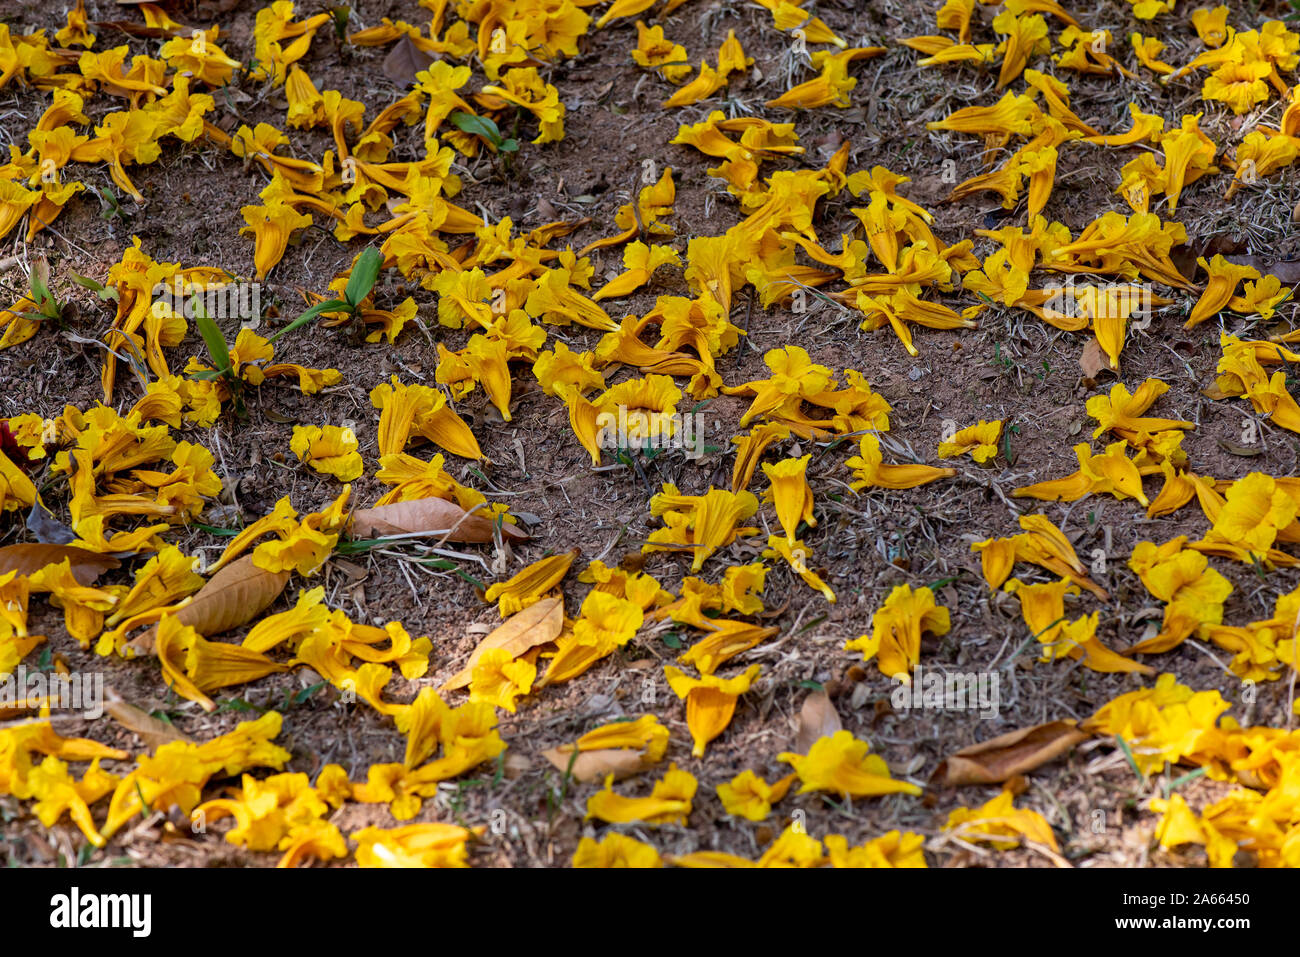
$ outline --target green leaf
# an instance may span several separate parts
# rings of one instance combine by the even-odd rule
[[[502,148],[504,141],[499,129],[494,121],[488,117],[475,115],[459,111],[451,114],[450,119],[451,123],[459,129],[465,132],[482,137],[495,148]]]
[[[509,138],[502,141],[499,145],[499,149],[504,152],[512,153],[519,151],[519,143],[517,139],[513,138]]]
[[[191,300],[194,310],[195,322],[216,368],[216,374],[225,376],[230,373],[231,361],[226,342],[218,326],[206,313],[197,297]]]
[[[354,265],[345,289],[344,298],[355,309],[369,294],[376,281],[383,262],[383,256],[377,248],[371,246],[364,250]]]
[[[349,309],[349,303],[338,299],[331,299],[311,307],[302,313],[288,325],[270,337],[269,342],[273,344],[286,334],[306,324],[324,313],[345,310]]]
[[[69,269],[68,273],[71,279],[79,285],[96,293],[99,298],[104,301],[120,299],[116,288],[108,287],[90,278]]]

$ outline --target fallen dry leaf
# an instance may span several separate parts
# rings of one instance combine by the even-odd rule
[[[254,565],[250,554],[219,570],[194,596],[189,604],[175,613],[182,624],[194,627],[197,632],[206,637],[223,633],[253,620],[282,593],[289,579],[289,572],[268,572]],[[128,644],[139,654],[154,654],[155,626]]]
[[[17,544],[0,548],[0,575],[16,570],[21,575],[30,575],[51,564],[57,564],[66,559],[70,560],[72,573],[79,584],[86,585],[91,584],[106,570],[118,568],[121,562],[111,556],[72,546],[49,544]]]
[[[1110,371],[1109,360],[1095,336],[1085,345],[1080,358],[1080,365],[1085,377],[1095,379],[1104,371]]]
[[[607,775],[613,774],[617,781],[644,770],[649,766],[642,751],[635,749],[603,749],[581,752],[574,758],[572,744],[543,751],[543,756],[561,771],[569,771],[573,778],[583,783],[603,781]]]
[[[381,68],[384,74],[403,90],[414,83],[418,73],[428,69],[434,58],[428,53],[416,46],[407,35],[403,34],[385,59]]]
[[[493,522],[484,516],[468,513],[452,502],[437,498],[428,498],[390,504],[353,512],[352,532],[355,537],[380,536],[419,533],[444,536],[448,541],[465,542],[493,542]],[[526,533],[514,526],[503,522],[500,529],[503,538],[521,541],[530,538]]]
[[[931,779],[932,783],[948,787],[1002,783],[1015,776],[1032,770],[1064,753],[1090,736],[1078,729],[1075,721],[1066,719],[1017,730],[959,750],[941,762]]]
[[[481,640],[473,650],[465,667],[442,686],[441,691],[455,690],[470,685],[473,668],[486,651],[498,648],[505,649],[513,658],[517,658],[532,648],[556,639],[562,631],[564,618],[562,597],[557,596],[539,601],[512,616]]]
[[[106,688],[104,710],[116,722],[139,737],[151,751],[163,744],[173,741],[193,741],[169,723],[154,717],[138,707],[126,701],[112,689]]]
[[[815,742],[823,737],[829,737],[842,729],[842,723],[834,704],[824,691],[816,691],[809,694],[804,702],[799,715],[796,736],[795,750],[801,754],[807,754]]]

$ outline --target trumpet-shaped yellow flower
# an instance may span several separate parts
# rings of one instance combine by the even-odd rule
[[[391,383],[378,385],[370,394],[372,405],[381,411],[378,433],[379,452],[381,456],[401,453],[413,436],[424,438],[437,444],[451,453],[465,458],[478,459],[482,457],[477,441],[467,425],[448,404],[445,395],[427,386],[401,384],[393,374]]]
[[[919,661],[922,634],[927,632],[936,636],[946,635],[951,627],[949,609],[936,605],[932,589],[924,586],[914,592],[909,585],[901,584],[893,589],[883,605],[873,616],[871,637],[863,636],[846,644],[845,650],[859,650],[865,653],[871,651],[878,655],[877,664],[881,673],[907,684],[911,683],[911,673]]]
[[[1002,420],[986,421],[982,420],[977,424],[957,431],[950,438],[940,442],[937,451],[938,458],[952,458],[969,453],[977,464],[985,464],[997,455],[997,443],[1001,435],[1003,426]]]
[[[556,643],[558,649],[538,687],[560,683],[582,674],[594,664],[631,640],[644,623],[644,613],[637,603],[604,591],[591,591],[584,601],[579,619],[574,622],[572,633],[563,633]]]
[[[547,592],[556,587],[568,572],[580,550],[575,549],[568,552],[547,557],[531,564],[506,581],[493,584],[487,590],[484,597],[487,602],[497,601],[501,617],[506,618],[539,601]]]
[[[754,664],[742,674],[727,680],[709,674],[695,680],[674,666],[665,666],[665,674],[672,690],[681,699],[686,701],[688,727],[693,739],[692,756],[702,757],[708,744],[722,733],[731,722],[739,696],[750,690],[760,671],[760,665]]]
[[[1012,491],[1013,497],[1072,502],[1093,494],[1111,494],[1117,499],[1134,498],[1145,508],[1149,503],[1142,489],[1141,476],[1136,465],[1125,455],[1126,443],[1122,440],[1108,445],[1105,452],[1094,454],[1086,443],[1075,445],[1074,450],[1080,469],[1066,478],[1046,481]]]
[[[958,472],[951,468],[941,468],[918,464],[883,464],[879,439],[874,435],[866,434],[859,441],[859,455],[849,458],[844,464],[854,471],[854,481],[850,485],[855,491],[867,488],[903,489],[914,488],[944,478],[955,476]]]
[[[857,847],[850,847],[846,838],[840,835],[827,835],[824,840],[826,851],[832,867],[837,868],[923,868],[927,867],[922,848],[926,838],[920,834],[892,830]]]
[[[1198,258],[1198,264],[1209,274],[1205,289],[1185,324],[1185,328],[1190,328],[1212,317],[1228,305],[1243,280],[1257,280],[1261,278],[1259,271],[1252,266],[1232,264],[1217,253],[1209,263],[1202,257]]]
[[[736,493],[711,487],[704,495],[693,496],[681,494],[675,485],[665,482],[662,492],[652,497],[650,504],[651,515],[664,519],[665,528],[651,532],[642,552],[666,550],[692,550],[691,572],[698,572],[706,559],[718,549],[730,544],[738,537],[757,534],[757,528],[740,526],[740,522],[752,517],[758,510],[758,499],[747,491]]]
[[[868,797],[896,793],[919,795],[923,792],[920,787],[909,782],[893,779],[883,758],[869,753],[870,747],[868,742],[857,739],[848,730],[841,730],[828,737],[819,738],[805,755],[789,752],[780,753],[777,759],[792,765],[802,785],[798,793],[822,791],[855,797]]]
[[[636,240],[625,248],[623,256],[624,272],[601,288],[592,298],[593,303],[608,298],[619,298],[630,294],[649,282],[655,270],[664,265],[681,265],[679,254],[672,247],[660,245],[649,246]]]
[[[635,63],[645,68],[657,70],[670,82],[678,83],[691,73],[686,50],[682,45],[667,40],[662,26],[658,25],[648,28],[639,19],[636,24],[638,39],[636,47],[630,52]]]
[[[358,441],[351,428],[328,425],[323,427],[311,426],[295,426],[290,446],[296,456],[321,474],[332,475],[344,482],[350,482],[360,477],[365,468],[358,450]]]
[[[813,496],[805,475],[811,454],[798,459],[786,459],[774,465],[763,464],[763,469],[771,484],[764,494],[764,501],[775,503],[778,520],[786,534],[787,543],[792,544],[796,541],[796,534],[801,523],[815,528],[817,522],[813,514]]]
[[[778,803],[784,798],[798,775],[790,774],[769,785],[751,770],[746,770],[727,783],[718,786],[717,791],[719,798],[728,814],[754,821],[764,820],[770,815],[773,804]]]
[[[961,807],[950,813],[943,829],[966,841],[986,843],[999,850],[1007,850],[1019,846],[1026,841],[1041,845],[1055,852],[1059,851],[1057,840],[1049,824],[1039,813],[1028,809],[1016,809],[1013,804],[1014,796],[1010,790],[1003,790],[999,795],[975,809]]]
[[[531,691],[537,672],[535,665],[524,659],[516,659],[506,648],[493,648],[483,653],[474,667],[470,686],[470,701],[484,701],[513,713],[516,709],[515,700]]]
[[[672,764],[660,781],[656,782],[649,797],[631,798],[616,794],[612,791],[613,775],[606,777],[604,789],[591,796],[587,802],[586,820],[594,818],[612,823],[640,822],[652,825],[673,824],[685,826],[692,809],[692,803],[699,784],[694,776]]]
[[[388,829],[371,826],[351,834],[350,839],[357,844],[356,859],[359,866],[365,868],[450,868],[469,867],[467,842],[482,832],[483,828],[471,829],[444,823],[419,823]]]
[[[157,653],[166,683],[181,696],[198,702],[206,711],[214,711],[216,705],[204,692],[257,680],[269,674],[287,670],[287,666],[271,660],[261,653],[238,645],[208,641],[189,626],[183,624],[173,615],[166,615],[159,622],[156,640]]]
[[[664,867],[662,859],[654,847],[617,832],[611,832],[598,842],[593,838],[584,837],[580,840],[570,865],[575,868],[630,868],[643,869]]]

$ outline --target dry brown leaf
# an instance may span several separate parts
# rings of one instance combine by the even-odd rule
[[[254,565],[251,555],[245,555],[218,571],[196,594],[189,604],[174,614],[177,619],[206,637],[219,634],[248,623],[274,602],[287,586],[289,572],[269,572]],[[156,625],[128,644],[139,654],[154,654]]]
[[[403,34],[384,60],[381,68],[384,74],[399,87],[404,89],[416,82],[417,74],[428,69],[435,57],[415,45],[407,35]]]
[[[151,751],[162,745],[172,741],[192,742],[192,740],[169,723],[154,717],[138,707],[123,700],[110,689],[106,689],[105,712],[116,722],[139,737]]]
[[[69,559],[73,576],[82,585],[92,584],[104,571],[120,567],[120,562],[111,556],[72,546],[48,544],[18,544],[0,547],[0,575],[15,570],[24,576],[32,574],[50,564],[56,564]]]
[[[563,747],[546,750],[542,755],[561,771],[570,771],[573,778],[583,783],[602,782],[607,775],[613,774],[617,781],[646,769],[645,754],[638,749],[603,749],[581,752],[574,759],[572,744]]]
[[[359,510],[353,513],[352,532],[355,537],[380,536],[419,533],[443,535],[448,541],[465,542],[493,542],[493,521],[482,515],[468,513],[452,502],[437,498],[426,498]],[[515,526],[502,522],[501,529],[502,538],[525,541],[529,536]]]
[[[809,694],[803,703],[798,720],[795,749],[799,754],[807,754],[815,742],[823,737],[828,737],[842,729],[842,723],[834,704],[824,691],[816,691]]]
[[[539,601],[510,617],[478,643],[464,668],[441,687],[442,692],[466,687],[471,681],[473,668],[486,651],[497,648],[506,649],[513,658],[517,658],[533,648],[556,639],[562,631],[564,618],[562,597],[558,596]]]
[[[989,740],[959,750],[941,762],[931,779],[932,783],[948,787],[1000,783],[1036,768],[1061,755],[1090,736],[1077,728],[1075,720],[1055,721],[1006,733]]]
[[[1094,336],[1085,346],[1080,358],[1080,365],[1085,377],[1095,379],[1104,371],[1110,371],[1109,359],[1102,349],[1098,339]]]

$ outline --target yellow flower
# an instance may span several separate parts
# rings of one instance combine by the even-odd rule
[[[940,468],[918,464],[882,464],[879,438],[868,433],[859,439],[859,455],[849,458],[844,464],[854,472],[855,481],[850,486],[855,490],[866,488],[906,489],[916,487],[944,478],[955,476],[958,472],[951,468]]]
[[[739,522],[750,518],[757,512],[758,499],[747,491],[736,493],[711,487],[703,496],[682,495],[672,483],[665,483],[661,492],[652,497],[650,504],[651,514],[664,520],[666,527],[652,532],[642,552],[689,549],[693,551],[692,572],[699,572],[705,560],[719,548],[727,546],[738,537],[753,535],[758,529],[751,527],[738,527]]]
[[[532,605],[557,586],[567,573],[580,550],[575,549],[568,552],[546,557],[528,566],[506,581],[495,583],[488,588],[484,597],[487,602],[497,601],[501,617],[506,618]]]
[[[271,851],[293,831],[320,819],[330,808],[310,785],[308,775],[301,773],[283,773],[259,781],[246,773],[236,796],[211,800],[199,805],[191,814],[191,820],[202,821],[204,825],[233,815],[237,825],[227,831],[225,837],[229,843],[256,851]]]
[[[767,447],[774,443],[790,437],[790,428],[780,423],[765,423],[754,426],[746,435],[733,437],[732,443],[737,446],[735,462],[733,466],[731,491],[737,492],[747,488],[760,458]]]
[[[746,770],[727,783],[718,786],[717,793],[728,814],[754,821],[764,820],[771,812],[773,803],[779,803],[785,796],[797,775],[790,774],[769,785],[751,770]]]
[[[615,0],[596,22],[596,28],[602,28],[612,20],[636,15],[643,12],[654,5],[654,0]]]
[[[211,87],[225,86],[229,81],[235,69],[241,67],[240,62],[229,57],[215,43],[220,31],[216,26],[205,32],[196,31],[190,36],[174,37],[163,44],[159,54],[168,66],[180,73],[187,73]]]
[[[853,60],[880,55],[885,49],[880,47],[848,48],[838,54],[820,50],[812,54],[813,65],[822,71],[818,77],[792,87],[781,96],[766,103],[768,108],[813,109],[830,105],[839,108],[847,108],[852,104],[848,94],[857,86],[857,79],[848,75],[848,66]]]
[[[1002,420],[986,421],[982,420],[978,424],[956,431],[951,438],[941,442],[938,447],[937,453],[939,458],[953,458],[969,452],[976,463],[983,465],[997,455],[997,442],[1001,435],[1003,424]]]
[[[624,272],[604,286],[592,297],[592,301],[627,296],[650,281],[655,270],[664,265],[681,265],[679,254],[672,247],[661,245],[647,246],[644,242],[634,241],[625,248],[623,256]]]
[[[1005,36],[1003,57],[996,88],[1001,89],[1022,73],[1030,57],[1048,52],[1051,48],[1046,20],[1042,15],[1017,14],[1010,7],[993,19],[993,27],[996,32]]]
[[[848,730],[841,730],[828,737],[819,738],[805,755],[789,752],[778,754],[778,760],[791,764],[802,785],[798,793],[825,791],[853,797],[865,797],[896,793],[919,795],[923,792],[919,786],[892,778],[884,760],[877,755],[869,754],[870,746],[866,741],[858,740]]]
[[[1023,619],[1032,637],[1044,646],[1041,661],[1051,661],[1067,653],[1061,638],[1067,619],[1064,604],[1065,595],[1079,595],[1080,589],[1066,578],[1053,583],[1026,584],[1014,578],[1006,583],[1005,590],[1016,595],[1019,600]]]
[[[76,579],[71,568],[71,560],[66,558],[56,564],[50,564],[27,576],[33,592],[50,592],[54,604],[63,608],[68,633],[80,643],[83,649],[89,648],[91,641],[99,636],[103,630],[104,614],[115,607],[119,599],[118,595],[110,591],[80,584]]]
[[[641,822],[652,825],[673,824],[685,826],[692,809],[692,801],[699,785],[694,776],[672,764],[661,780],[656,782],[649,797],[631,798],[616,794],[612,791],[613,775],[606,777],[604,789],[591,796],[587,802],[586,820],[594,818],[613,823]]]
[[[927,867],[922,848],[926,838],[920,834],[892,830],[857,847],[849,847],[847,839],[840,835],[827,835],[824,840],[827,853],[833,868],[923,868]]]
[[[247,225],[239,230],[243,235],[253,234],[255,241],[254,262],[257,279],[264,279],[269,272],[283,257],[292,232],[312,225],[312,217],[308,214],[300,213],[286,203],[276,201],[263,205],[249,205],[241,208],[241,213]]]
[[[572,632],[562,633],[556,643],[558,649],[538,687],[567,681],[585,672],[594,664],[631,640],[644,622],[644,615],[640,605],[607,592],[593,590],[584,601],[579,619],[574,623]]]
[[[801,523],[805,523],[811,528],[818,524],[813,514],[813,495],[804,475],[812,455],[806,455],[798,459],[786,459],[774,465],[763,464],[763,469],[771,484],[764,494],[764,501],[775,503],[778,520],[786,533],[787,542],[792,545],[796,540],[796,534]]]
[[[563,399],[572,394],[580,394],[592,390],[605,388],[604,376],[593,367],[594,354],[590,352],[576,353],[563,343],[557,341],[553,352],[540,352],[532,368],[533,373],[545,393]]]
[[[668,80],[673,83],[678,83],[691,72],[685,48],[666,39],[662,25],[657,25],[648,29],[642,21],[638,20],[636,24],[638,35],[637,46],[630,52],[634,62],[643,67],[657,70]]]
[[[709,66],[706,60],[700,63],[700,71],[698,76],[678,89],[673,95],[662,103],[663,109],[692,105],[710,97],[726,85],[726,77]]]
[[[1202,256],[1197,262],[1209,274],[1206,287],[1185,324],[1185,328],[1190,328],[1212,317],[1228,305],[1242,280],[1260,280],[1260,273],[1253,266],[1233,264],[1216,254],[1208,264]]]
[[[413,436],[422,437],[439,445],[451,453],[465,458],[478,459],[482,457],[477,441],[467,425],[448,404],[445,395],[427,386],[401,384],[393,374],[391,384],[381,384],[371,391],[370,396],[373,406],[381,411],[378,433],[379,454],[383,456],[402,453]]]
[[[1187,538],[1180,536],[1160,546],[1144,541],[1136,545],[1128,562],[1128,567],[1137,573],[1152,596],[1166,603],[1162,628],[1159,633],[1132,646],[1128,653],[1158,653],[1171,650],[1192,634],[1203,634],[1207,627],[1220,624],[1223,618],[1223,604],[1234,588],[1231,583],[1209,565],[1205,555],[1185,547]]]
[[[27,773],[20,796],[35,800],[32,810],[44,828],[52,828],[66,812],[94,847],[103,847],[107,841],[96,829],[89,806],[116,789],[120,778],[99,768],[99,758],[94,759],[79,782],[69,774],[66,763],[51,755]]]
[[[66,26],[58,31],[55,36],[56,41],[63,47],[80,46],[88,48],[93,47],[96,37],[89,29],[89,25],[84,0],[77,0],[76,6],[68,9],[66,19]]]
[[[321,474],[332,475],[344,482],[350,482],[360,477],[364,468],[358,449],[357,438],[351,429],[328,425],[323,427],[295,425],[290,446],[296,456]]]
[[[1226,493],[1224,503],[1202,541],[1193,543],[1191,547],[1212,554],[1224,555],[1248,563],[1259,559],[1271,563],[1295,564],[1295,560],[1273,548],[1279,532],[1295,521],[1300,503],[1285,491],[1271,475],[1253,472],[1232,484]]]
[[[487,103],[495,106],[494,100],[501,105],[512,103],[533,113],[539,121],[539,136],[531,142],[538,145],[563,140],[564,134],[565,104],[560,101],[557,89],[542,79],[536,67],[510,69],[505,72],[500,85],[484,85],[480,91]]]
[[[537,673],[535,665],[525,659],[515,659],[506,648],[493,648],[483,653],[474,667],[469,688],[471,701],[483,701],[505,709],[511,713],[516,712],[515,699],[530,692]]]
[[[350,839],[357,844],[356,859],[359,866],[365,868],[431,868],[468,867],[467,841],[482,834],[483,828],[471,829],[444,823],[433,822],[414,824],[388,829],[371,826],[351,834]]]
[[[801,540],[790,541],[779,535],[770,535],[768,541],[768,548],[762,553],[762,557],[771,559],[780,558],[784,559],[806,584],[823,594],[827,601],[832,603],[836,601],[835,593],[825,581],[808,565],[807,560],[812,553]]]
[[[123,778],[113,793],[102,833],[108,839],[138,815],[155,811],[165,812],[175,805],[187,816],[200,803],[203,788],[211,777],[237,775],[252,767],[282,768],[291,756],[289,752],[271,743],[281,730],[282,719],[279,713],[271,711],[254,721],[240,723],[233,731],[200,744],[183,741],[169,742],[158,747],[152,756],[139,757],[136,769]]]
[[[271,673],[288,670],[286,666],[270,660],[263,654],[238,645],[209,641],[200,635],[190,626],[184,625],[173,615],[166,615],[159,622],[156,640],[157,654],[166,684],[182,697],[196,701],[208,712],[215,710],[216,705],[204,692],[257,680]]]
[[[257,622],[241,642],[242,646],[251,650],[264,653],[285,643],[294,651],[305,638],[324,627],[330,615],[329,608],[323,604],[324,588],[319,586],[299,593],[295,607],[289,610],[270,615]]]
[[[1014,808],[1012,791],[1005,790],[977,809],[961,807],[951,812],[943,829],[966,841],[987,843],[999,850],[1007,850],[1018,846],[1025,840],[1040,844],[1054,851],[1060,850],[1050,826],[1042,816],[1031,810]]]
[[[705,619],[712,630],[706,637],[695,643],[685,652],[678,656],[678,661],[694,666],[702,675],[712,675],[719,666],[737,655],[754,647],[761,642],[774,636],[778,630],[775,626],[765,628],[744,622],[727,619]]]
[[[253,552],[253,564],[268,572],[284,572],[292,569],[305,576],[313,575],[332,554],[338,542],[338,534],[327,533],[304,523],[292,527],[279,539],[260,544]]]
[[[725,730],[733,717],[738,697],[749,690],[760,671],[760,665],[754,664],[742,674],[730,679],[723,679],[709,674],[695,680],[674,666],[665,666],[665,673],[672,691],[687,703],[687,724],[694,742],[692,753],[694,757],[702,757],[708,744]]]
[[[572,859],[571,866],[575,868],[660,868],[664,863],[654,847],[617,832],[610,832],[599,842],[589,837],[582,837]]]
[[[698,851],[691,854],[671,857],[668,862],[678,867],[699,868],[812,868],[820,866],[824,861],[821,843],[809,835],[796,823],[786,828],[756,861],[718,851]]]
[[[1093,494],[1111,494],[1117,499],[1134,498],[1145,508],[1149,503],[1142,489],[1141,476],[1136,465],[1125,456],[1126,442],[1122,440],[1108,445],[1105,452],[1094,454],[1086,443],[1075,445],[1074,450],[1080,469],[1068,477],[1038,483],[1013,490],[1012,497],[1071,502]]]
[[[845,650],[876,650],[880,672],[910,685],[911,673],[919,661],[921,637],[925,631],[937,636],[946,635],[951,627],[949,609],[935,604],[933,593],[929,587],[921,587],[914,592],[909,585],[901,584],[893,589],[883,605],[873,616],[871,638],[867,639],[865,635],[846,644]]]

